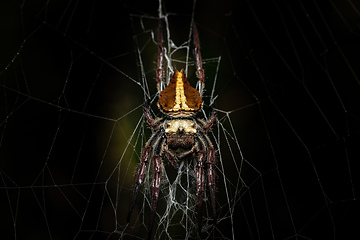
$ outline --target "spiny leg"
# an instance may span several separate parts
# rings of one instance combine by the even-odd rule
[[[196,65],[196,75],[199,80],[198,83],[197,88],[200,94],[200,96],[202,96],[204,85],[205,78],[205,74],[202,65],[202,59],[200,50],[200,46],[199,37],[196,25],[194,23],[193,25],[193,37],[194,49],[194,53]]]
[[[129,207],[127,218],[127,222],[130,222],[131,215],[141,186],[143,183],[144,178],[149,162],[148,160],[151,152],[151,146],[149,145],[147,145],[144,149],[141,156],[141,162],[137,170],[134,187],[132,195],[131,200]]]
[[[216,186],[215,179],[216,181],[215,162],[215,152],[213,147],[211,145],[208,149],[207,161],[207,165],[208,173],[207,171],[209,189],[210,191],[210,196],[213,213],[214,224],[216,224],[216,205],[215,198]]]
[[[215,161],[215,152],[209,138],[205,135],[201,137],[205,140],[204,141],[208,143],[207,167],[208,171],[207,173],[208,177],[208,182],[211,202],[213,213],[214,224],[216,224],[216,204],[215,200],[216,188],[216,182]],[[203,127],[203,131],[206,132],[212,127],[214,122],[216,119],[217,114],[215,110],[212,110],[212,113],[209,119]]]
[[[166,148],[167,149],[164,149],[165,156],[166,156],[168,160],[175,169],[178,169],[179,168],[179,164],[177,159],[175,155],[174,157],[174,154]]]
[[[154,220],[156,212],[158,197],[159,197],[161,181],[161,175],[162,171],[161,166],[161,160],[160,156],[163,146],[164,141],[165,139],[164,138],[160,140],[155,149],[154,152],[152,163],[153,167],[153,174],[154,172],[153,180],[151,186],[151,211],[149,227],[148,234],[148,239],[151,239],[151,236],[153,225]]]
[[[150,100],[148,99],[145,104],[143,109],[143,113],[146,119],[149,126],[154,129],[158,126],[159,121],[157,119],[153,119],[150,111]]]
[[[181,160],[182,159],[198,151],[199,151],[199,145],[198,143],[194,143],[196,144],[189,150],[182,153],[177,156],[177,158]]]
[[[165,88],[165,84],[163,81],[163,68],[164,54],[163,41],[163,37],[161,21],[159,21],[158,30],[157,40],[158,44],[157,66],[156,74],[156,78],[158,91],[159,93]]]
[[[216,224],[216,195],[216,182],[215,161],[215,151],[213,145],[212,145],[210,140],[207,135],[206,136],[203,132],[199,132],[199,141],[197,142],[201,143],[206,146],[207,150],[207,157],[206,161],[207,169],[208,182],[210,195],[211,204],[213,213],[214,224]]]
[[[127,218],[127,222],[129,222],[131,217],[132,212],[139,192],[140,188],[143,183],[144,178],[149,164],[149,159],[152,149],[152,145],[153,147],[156,142],[158,142],[161,137],[163,133],[160,129],[154,133],[145,146],[141,156],[141,161],[138,167],[135,179],[134,187],[129,207]]]
[[[214,122],[215,121],[217,116],[217,112],[214,110],[212,110],[211,117],[210,115],[209,119],[203,127],[203,129],[205,132],[209,130],[213,126]]]
[[[197,193],[198,221],[198,229],[199,235],[201,234],[202,224],[202,205],[204,189],[204,166],[206,154],[204,150],[201,150],[198,154],[198,156],[196,168],[196,183]]]

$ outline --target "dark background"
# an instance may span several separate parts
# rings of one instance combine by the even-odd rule
[[[246,239],[354,239],[359,235],[359,169],[355,167],[360,156],[360,79],[359,68],[360,40],[359,36],[360,6],[353,1],[275,1],[197,1],[195,7],[192,1],[183,1],[163,4],[163,11],[169,14],[171,38],[177,44],[187,40],[192,13],[199,30],[203,59],[222,57],[220,64],[210,61],[204,64],[207,78],[204,100],[207,112],[215,76],[217,80],[214,94],[217,98],[213,106],[219,110],[219,121],[235,140],[228,141],[221,135],[221,150],[224,173],[219,173],[218,200],[220,214],[226,215],[226,201],[221,174],[225,175],[229,183],[240,179],[245,182],[236,187],[230,187],[233,210],[231,223],[225,218],[217,227],[227,238]],[[135,224],[126,228],[125,217],[140,151],[149,134],[145,125],[135,132],[145,130],[142,141],[129,140],[141,117],[145,91],[140,87],[149,86],[149,95],[155,97],[156,44],[149,44],[152,35],[141,28],[141,17],[146,30],[156,31],[158,20],[158,2],[152,1],[4,1],[0,3],[0,227],[0,239],[129,239],[146,236],[147,217],[141,229]],[[194,85],[195,77],[190,66],[189,77]],[[151,108],[158,114],[156,99]],[[142,77],[140,66],[144,66],[145,83]],[[214,131],[224,133],[218,124]],[[185,66],[175,61],[176,69]],[[140,65],[138,49],[143,57]],[[206,237],[220,237],[215,234]]]

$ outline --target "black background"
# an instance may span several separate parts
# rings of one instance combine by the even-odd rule
[[[240,189],[241,195],[234,208],[233,221],[235,239],[354,239],[359,235],[359,171],[356,165],[360,155],[360,131],[359,16],[360,6],[351,1],[273,1],[198,1],[194,10],[192,1],[164,3],[163,12],[176,13],[171,19],[172,40],[180,42],[187,39],[192,13],[199,30],[203,60],[222,56],[218,72],[214,63],[205,64],[208,88],[204,98],[206,106],[209,102],[214,76],[218,73],[214,107],[219,110],[219,119],[229,130],[228,110],[242,155],[236,151],[237,146],[230,145],[236,152],[233,157],[224,150],[222,155],[229,181],[240,172],[230,167],[233,158],[239,163],[246,160],[240,173],[247,186]],[[144,100],[143,90],[130,79],[141,80],[141,72],[137,51],[151,35],[142,35],[138,16],[152,16],[155,20],[146,19],[147,27],[155,32],[158,21],[158,3],[154,1],[27,1],[1,1],[0,42],[0,124],[1,128],[0,149],[0,239],[120,239],[123,232],[128,240],[137,235],[136,227],[123,231],[128,201],[141,143],[137,144],[132,151],[123,149],[142,113],[141,106]],[[155,97],[155,77],[156,45],[142,52],[150,94]],[[113,206],[103,195],[114,190],[119,189],[115,216]],[[113,171],[122,153],[125,160],[117,178]],[[115,135],[121,135],[116,156],[111,155]],[[229,225],[219,223],[218,228],[230,238],[232,234]],[[226,200],[219,189],[219,202]],[[184,67],[178,62],[177,68]]]

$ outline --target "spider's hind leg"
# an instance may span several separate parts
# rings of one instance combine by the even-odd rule
[[[158,131],[154,133],[147,143],[144,149],[143,150],[141,157],[141,161],[137,169],[134,186],[128,212],[127,218],[127,222],[129,223],[133,209],[135,205],[136,200],[141,187],[144,181],[145,174],[146,174],[149,163],[149,159],[153,148],[152,146],[158,142],[159,142],[159,139],[163,139],[162,137],[162,133],[159,129]]]
[[[151,152],[151,146],[147,145],[144,149],[141,156],[141,162],[137,170],[134,187],[132,195],[131,200],[129,207],[127,218],[127,222],[129,223],[130,221],[131,215],[141,186],[142,186],[144,178],[149,162],[148,160]]]
[[[151,186],[151,213],[149,226],[148,233],[148,239],[151,239],[151,235],[155,216],[156,212],[158,199],[160,191],[161,183],[162,168],[161,163],[161,153],[162,153],[164,149],[164,145],[165,137],[161,137],[158,142],[157,142],[154,150],[152,162],[153,170],[154,175],[153,178]]]
[[[215,152],[213,147],[211,145],[208,149],[208,153],[206,162],[207,164],[207,171],[208,181],[210,196],[213,215],[214,224],[216,224],[217,220],[216,211],[216,180],[215,161]]]
[[[204,185],[205,179],[204,175],[205,175],[204,169],[206,153],[204,150],[200,150],[197,157],[196,172],[196,184],[197,196],[198,224],[198,229],[199,235],[201,234],[202,226],[202,206],[204,189]]]
[[[209,139],[203,132],[199,132],[199,136],[198,140],[199,150],[198,159],[196,167],[196,177],[198,208],[198,223],[199,235],[201,232],[202,224],[201,226],[202,218],[202,204],[204,189],[205,176],[205,172],[204,168],[208,169],[207,170],[207,180],[209,188],[210,198],[212,210],[213,214],[214,224],[216,224],[216,182],[215,159],[215,153],[214,148]]]

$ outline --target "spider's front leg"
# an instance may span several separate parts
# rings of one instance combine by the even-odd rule
[[[146,119],[148,124],[151,128],[155,129],[157,128],[159,124],[157,123],[159,123],[157,119],[153,119],[152,114],[151,116],[150,105],[150,99],[148,99],[145,103],[143,110],[143,113]]]
[[[200,94],[201,97],[203,92],[204,87],[205,75],[204,70],[202,66],[202,59],[200,49],[200,44],[199,37],[196,25],[194,23],[193,26],[193,37],[194,49],[194,53],[196,65],[196,75],[199,80],[197,84],[197,88]]]
[[[160,20],[158,27],[158,34],[157,38],[158,46],[157,65],[156,73],[156,77],[158,92],[160,93],[165,87],[165,83],[163,79],[164,52],[163,43],[163,37],[161,21]]]
[[[211,129],[217,116],[217,112],[211,107],[212,111],[211,116],[210,116],[208,121],[207,121],[203,127],[203,131],[206,132],[210,129]]]

